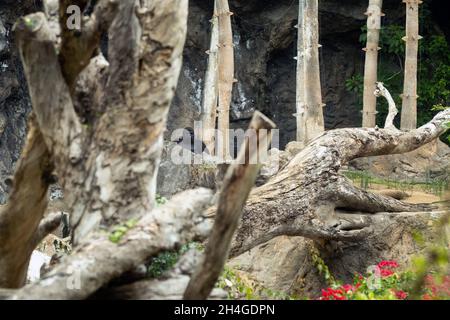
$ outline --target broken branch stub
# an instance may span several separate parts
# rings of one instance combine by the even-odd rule
[[[229,254],[232,239],[241,218],[243,208],[250,192],[255,182],[258,172],[262,163],[271,139],[271,130],[275,128],[275,124],[269,119],[261,113],[256,111],[249,126],[250,135],[255,135],[252,137],[247,135],[239,154],[226,173],[220,193],[218,203],[217,213],[213,227],[205,252],[205,256],[202,262],[198,267],[191,279],[184,295],[184,299],[206,299],[210,294],[221,272]]]

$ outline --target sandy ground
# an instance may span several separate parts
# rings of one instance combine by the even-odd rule
[[[405,191],[392,189],[387,189],[386,186],[380,185],[374,185],[367,190],[369,191],[386,195],[393,196],[394,198],[398,198],[397,195],[403,196],[398,199],[410,203],[435,203],[444,207],[449,208],[450,206],[450,202],[444,198],[444,197],[422,191],[416,190],[409,190]]]

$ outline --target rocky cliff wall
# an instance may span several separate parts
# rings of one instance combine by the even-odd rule
[[[298,0],[230,0],[235,48],[237,82],[234,87],[231,117],[232,127],[246,128],[249,119],[255,109],[261,110],[275,121],[280,129],[280,142],[282,146],[295,138],[295,89],[296,51],[295,47],[297,31],[294,27],[297,23]],[[368,1],[354,0],[320,0],[320,41],[323,46],[320,51],[322,87],[325,105],[324,111],[327,128],[359,126],[361,118],[357,95],[346,90],[344,81],[356,73],[362,73],[364,54],[358,39],[366,18],[364,14]],[[26,130],[26,116],[31,108],[20,62],[11,33],[12,26],[19,16],[40,9],[40,0],[0,0],[0,203],[4,200],[4,192],[7,188],[4,179],[11,174],[13,165],[19,156]],[[193,121],[199,119],[204,75],[207,62],[206,52],[209,47],[209,22],[213,9],[213,0],[190,0],[189,26],[184,58],[184,65],[168,122],[168,137],[174,128],[193,127]],[[404,19],[405,7],[401,0],[384,0],[384,25]],[[448,33],[450,22],[442,15],[443,9],[437,5],[440,0],[430,0],[432,12],[436,17],[436,27]]]

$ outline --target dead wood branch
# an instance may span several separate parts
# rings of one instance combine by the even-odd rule
[[[238,157],[231,165],[226,173],[220,193],[218,204],[217,213],[214,224],[205,252],[205,258],[192,277],[184,295],[184,299],[206,299],[209,295],[221,273],[228,256],[231,244],[232,238],[237,228],[245,202],[254,184],[261,165],[265,160],[260,157],[266,152],[271,140],[271,130],[275,128],[275,124],[269,119],[259,112],[256,111],[248,128],[253,131],[249,134],[256,136],[254,140],[247,136],[243,146]]]
[[[98,232],[78,246],[76,250],[41,280],[16,291],[12,299],[82,299],[86,298],[113,279],[136,266],[144,262],[150,257],[164,250],[170,250],[190,241],[205,238],[210,231],[210,224],[204,219],[203,212],[211,203],[212,191],[205,189],[197,189],[184,192],[173,197],[171,201],[162,207],[155,210],[143,218],[123,236],[118,243],[112,242],[107,232]]]

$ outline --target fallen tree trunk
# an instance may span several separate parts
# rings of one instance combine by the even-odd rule
[[[432,121],[418,129],[407,132],[396,131],[389,129],[363,128],[340,129],[327,132],[313,141],[299,153],[277,174],[265,184],[253,190],[244,209],[243,217],[231,250],[231,255],[235,256],[280,235],[301,236],[319,241],[328,240],[357,241],[367,237],[371,230],[368,221],[359,217],[354,219],[339,216],[335,210],[342,208],[352,211],[369,213],[386,212],[405,212],[429,210],[430,206],[405,203],[390,197],[372,193],[357,188],[339,172],[342,166],[357,158],[380,155],[403,153],[414,150],[434,140],[447,130],[446,123],[450,122],[450,108],[436,115]]]

